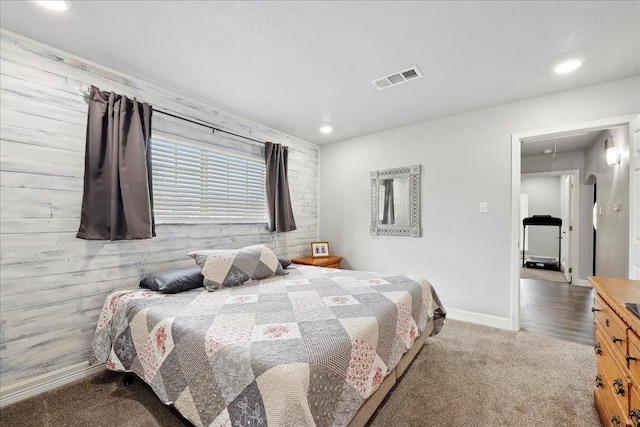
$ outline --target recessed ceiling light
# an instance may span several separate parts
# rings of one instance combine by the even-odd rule
[[[328,125],[323,125],[325,126],[320,127],[320,132],[325,133],[323,134],[328,134],[332,132],[332,127]]]
[[[576,70],[582,65],[583,61],[582,59],[571,59],[562,62],[558,64],[554,67],[554,72],[558,74],[565,74],[570,73]]]
[[[68,10],[71,6],[70,1],[66,0],[43,0],[39,1],[37,0],[36,3],[48,9],[56,11],[64,11]]]

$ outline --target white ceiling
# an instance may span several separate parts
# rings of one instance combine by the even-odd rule
[[[600,138],[604,144],[604,139],[601,135],[603,130],[595,130],[587,132],[570,134],[570,135],[559,136],[555,138],[550,137],[545,139],[539,139],[528,142],[521,143],[521,157],[526,157],[544,155],[552,156],[553,152],[561,153],[585,151],[592,146],[596,139]],[[542,153],[548,149],[553,150],[552,154]],[[603,152],[604,154],[604,146],[603,144]]]
[[[208,102],[223,109],[312,142],[322,144],[455,114],[640,74],[640,2],[587,1],[423,2],[256,2],[84,1],[72,0],[72,8],[63,14],[46,11],[31,1],[1,1],[0,24],[3,28],[97,63],[161,85]],[[369,81],[417,65],[424,77],[379,92]],[[557,76],[551,71],[554,64],[569,57],[583,57],[584,65],[573,75]],[[335,131],[326,137],[317,130],[324,122],[332,125]]]

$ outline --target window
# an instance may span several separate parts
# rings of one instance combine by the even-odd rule
[[[175,219],[183,221],[212,220],[222,222],[266,222],[265,169],[264,160],[226,153],[213,147],[199,147],[156,139],[152,139],[152,166],[154,209],[156,219],[163,220]]]

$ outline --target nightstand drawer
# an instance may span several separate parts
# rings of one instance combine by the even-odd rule
[[[328,256],[324,257],[306,257],[294,259],[290,260],[296,264],[309,265],[318,266],[316,267],[334,268],[339,269],[343,257],[335,256]]]

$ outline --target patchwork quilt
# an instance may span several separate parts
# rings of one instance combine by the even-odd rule
[[[202,288],[176,294],[166,294],[140,289],[113,292],[107,299],[100,315],[93,344],[92,363],[105,363],[110,370],[133,372],[151,386],[163,403],[172,405],[195,426],[346,426],[367,397],[372,394],[426,327],[428,320],[434,320],[433,336],[444,324],[445,312],[435,291],[427,281],[400,275],[300,266],[287,270],[289,274],[210,292]]]

